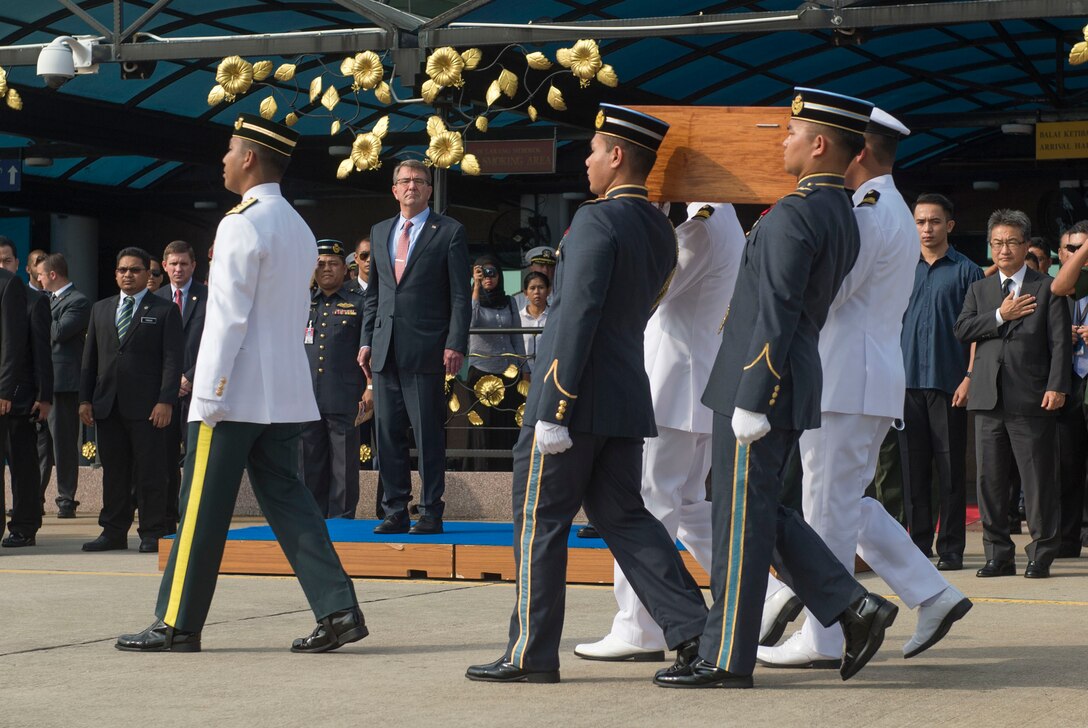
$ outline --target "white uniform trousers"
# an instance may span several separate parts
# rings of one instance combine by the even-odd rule
[[[914,543],[901,525],[875,500],[864,496],[865,489],[874,477],[881,444],[892,422],[891,418],[823,412],[821,418],[821,427],[801,434],[800,443],[803,470],[802,493],[804,518],[846,567],[853,572],[855,552],[885,581],[910,609],[937,595],[949,585],[918,548],[908,548]],[[825,628],[806,610],[806,621],[802,629],[807,645],[823,656],[836,656],[842,653],[843,639],[840,627]],[[772,578],[768,583],[767,597],[773,594],[784,585]]]
[[[642,484],[641,493],[647,509],[662,522],[670,536],[680,541],[702,567],[709,571],[711,560],[711,515],[705,484],[711,462],[711,434],[693,433],[659,426],[659,436],[645,440]],[[648,649],[666,649],[666,643],[662,632],[638,598],[617,564],[614,569],[614,590],[619,608],[612,627],[612,635],[634,645]]]

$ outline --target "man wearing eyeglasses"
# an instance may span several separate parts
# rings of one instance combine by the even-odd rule
[[[408,159],[394,169],[392,193],[400,205],[400,215],[373,226],[370,236],[374,258],[367,282],[358,364],[373,382],[380,477],[384,491],[382,506],[386,518],[374,531],[380,534],[434,534],[442,532],[445,455],[444,430],[444,376],[458,373],[468,347],[468,331],[471,314],[468,280],[469,267],[465,231],[459,222],[430,210],[431,170],[419,161]],[[422,485],[418,522],[412,527],[407,508],[412,495],[407,431],[410,425],[414,433]]]
[[[1047,578],[1059,544],[1059,497],[1056,431],[1057,415],[1071,389],[1071,357],[1070,316],[1065,302],[1051,291],[1049,278],[1026,267],[1031,220],[1021,211],[1004,209],[993,212],[987,224],[991,253],[1000,273],[971,285],[954,330],[961,342],[976,344],[967,409],[975,411],[975,434],[979,500],[986,564],[976,572],[978,577],[1015,576],[1015,546],[1009,534],[1010,471],[1014,460],[1020,474],[1031,541],[1026,548],[1028,561],[1023,575],[1028,578]]]
[[[146,251],[131,246],[117,253],[116,280],[121,294],[101,300],[92,307],[81,370],[79,416],[85,426],[95,426],[103,470],[103,506],[98,520],[103,533],[83,546],[84,551],[127,550],[127,535],[134,516],[133,492],[139,512],[140,553],[157,553],[159,540],[168,530],[166,514],[166,432],[177,401],[183,354],[183,338],[180,313],[170,302],[152,294],[147,287],[151,258]]]

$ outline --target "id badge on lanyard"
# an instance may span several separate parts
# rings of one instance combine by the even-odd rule
[[[315,328],[314,330],[313,320],[311,319],[307,324],[305,332],[304,344],[308,345],[312,345],[314,342],[314,336]]]

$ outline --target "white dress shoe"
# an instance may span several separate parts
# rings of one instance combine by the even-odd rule
[[[664,650],[642,648],[627,642],[609,633],[602,639],[596,642],[579,644],[575,647],[574,654],[582,659],[604,661],[628,661],[641,662],[664,661],[665,657]]]
[[[950,584],[931,605],[919,607],[917,627],[913,636],[903,647],[904,657],[908,658],[918,655],[941,640],[949,631],[953,623],[959,620],[972,608],[973,603],[961,592]]]
[[[839,669],[841,662],[841,657],[823,655],[817,652],[807,644],[807,640],[801,631],[797,631],[783,644],[775,647],[759,646],[757,652],[757,662],[762,665],[775,668],[828,669]]]
[[[799,615],[803,608],[803,604],[789,587],[784,587],[765,600],[760,630],[759,645],[764,646],[771,646],[776,644],[781,638],[787,626]]]

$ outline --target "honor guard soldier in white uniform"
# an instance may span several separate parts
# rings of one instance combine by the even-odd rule
[[[178,533],[162,579],[156,611],[157,621],[141,633],[119,637],[116,647],[133,651],[200,651],[202,628],[208,613],[243,470],[247,470],[255,496],[302,587],[319,624],[310,636],[293,641],[292,652],[324,652],[368,635],[352,584],[334,551],[321,513],[298,475],[300,424],[319,418],[302,339],[309,301],[308,285],[317,259],[316,242],[308,226],[281,194],[280,183],[298,139],[298,132],[255,115],[243,114],[237,118],[224,163],[225,187],[244,198],[219,224],[210,276],[207,316],[194,379]]]
[[[568,539],[572,521],[581,506],[601,534],[639,598],[656,618],[671,649],[694,641],[707,616],[703,597],[663,525],[645,508],[640,493],[643,438],[657,435],[644,359],[643,336],[650,313],[676,262],[676,239],[669,221],[648,201],[645,183],[668,125],[660,120],[623,107],[601,104],[586,164],[590,190],[600,198],[580,207],[559,250],[552,307],[540,341],[520,438],[514,450],[513,479],[514,546],[518,589],[506,651],[496,662],[468,668],[469,679],[500,682],[559,682],[559,645],[563,622]]]
[[[800,442],[803,470],[802,493],[804,518],[848,569],[853,567],[856,551],[911,609],[920,606],[918,630],[904,648],[905,657],[912,657],[938,641],[973,605],[960,591],[950,585],[916,547],[902,526],[874,499],[863,496],[875,473],[880,447],[889,428],[903,416],[905,377],[900,338],[903,318],[913,287],[918,236],[912,213],[895,186],[891,175],[899,138],[910,133],[902,123],[879,108],[874,108],[866,134],[866,147],[846,171],[846,186],[856,190],[853,197],[861,244],[856,263],[843,282],[820,333],[819,348],[825,379],[822,395],[820,427],[801,434]],[[802,629],[780,647],[759,647],[758,662],[775,667],[839,667],[842,644],[841,630],[821,626],[810,614]],[[786,588],[772,576],[767,593]],[[770,596],[770,610],[783,599]]]
[[[692,203],[688,208],[689,219],[677,227],[678,262],[667,292],[647,324],[645,336],[645,365],[649,379],[658,436],[646,439],[643,461],[642,496],[648,510],[663,523],[672,538],[678,538],[690,554],[709,572],[711,563],[711,527],[710,504],[706,499],[706,477],[710,470],[712,411],[700,402],[716,354],[718,328],[733,291],[745,237],[732,205],[720,203]],[[575,655],[589,660],[664,660],[665,636],[640,601],[617,563],[613,586],[619,608],[609,634],[596,643],[577,645]]]
[[[676,664],[658,673],[654,682],[665,687],[751,687],[771,555],[780,556],[779,572],[825,627],[839,621],[847,639],[841,674],[847,680],[874,655],[898,609],[876,594],[867,593],[796,512],[778,503],[784,461],[803,430],[819,426],[822,379],[817,340],[832,300],[859,253],[858,232],[842,175],[862,147],[872,104],[845,96],[809,89],[797,89],[784,148],[785,171],[798,176],[798,186],[761,217],[749,234],[716,361],[702,400],[714,411],[712,489],[713,547],[711,590],[715,601],[696,651],[680,651]]]

